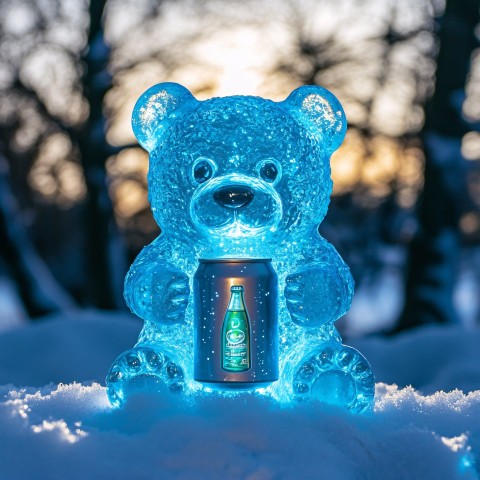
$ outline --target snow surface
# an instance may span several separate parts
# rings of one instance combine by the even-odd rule
[[[165,393],[140,397],[129,403],[125,409],[112,409],[108,404],[102,379],[115,356],[135,342],[141,323],[127,316],[77,312],[68,318],[52,318],[29,327],[18,328],[0,335],[0,392],[0,479],[223,479],[267,480],[272,479],[477,479],[475,457],[480,451],[480,332],[448,328],[424,329],[387,340],[376,338],[358,340],[353,342],[371,362],[379,382],[396,383],[401,386],[412,383],[416,389],[377,382],[376,411],[366,416],[351,415],[341,410],[314,402],[283,408],[264,398],[246,395],[232,399],[207,396],[193,400]],[[445,393],[438,389],[450,390],[456,386],[467,393],[456,390]]]

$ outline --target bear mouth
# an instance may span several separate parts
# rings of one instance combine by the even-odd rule
[[[269,231],[273,233],[277,229],[282,217],[282,204],[279,196],[273,187],[260,179],[237,174],[215,178],[198,188],[192,198],[190,205],[190,214],[195,227],[208,235],[234,238],[249,237],[259,235]]]

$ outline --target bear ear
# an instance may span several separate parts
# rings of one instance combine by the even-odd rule
[[[185,113],[189,107],[193,107],[197,102],[189,90],[181,85],[174,83],[160,83],[150,88],[142,94],[136,103],[132,115],[132,127],[135,135],[140,145],[148,151],[152,151],[155,147],[163,133],[174,121]]]
[[[296,114],[297,118],[299,117],[310,126],[311,131],[316,135],[320,134],[322,142],[331,154],[339,147],[343,140],[346,132],[347,126],[346,116],[340,103],[333,94],[323,87],[310,85],[301,87],[293,91],[283,103],[289,106]]]

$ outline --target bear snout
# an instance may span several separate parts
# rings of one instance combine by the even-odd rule
[[[249,186],[234,184],[225,186],[219,188],[213,193],[213,197],[216,203],[223,207],[231,209],[238,209],[247,205],[254,199],[254,191]]]

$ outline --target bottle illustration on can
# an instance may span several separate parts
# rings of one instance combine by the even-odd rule
[[[229,303],[222,326],[222,368],[227,371],[234,372],[240,372],[247,371],[250,367],[250,328],[248,315],[243,297],[244,287],[241,285],[235,285],[231,287],[231,295]]]
[[[215,390],[248,390],[265,387],[278,380],[279,365],[278,356],[278,278],[269,258],[209,258],[200,260],[193,282],[194,298],[194,379]]]

